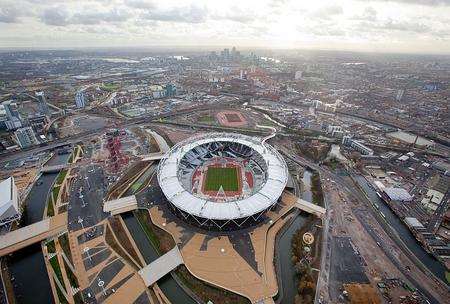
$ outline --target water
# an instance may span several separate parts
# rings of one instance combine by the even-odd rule
[[[421,246],[406,226],[393,212],[368,184],[364,177],[360,176],[356,176],[357,181],[369,196],[372,202],[376,204],[381,212],[385,215],[387,221],[394,229],[409,249],[428,269],[444,282],[447,282],[445,276],[445,267],[424,249]]]
[[[297,293],[297,287],[298,281],[296,278],[295,271],[291,259],[291,244],[294,233],[304,225],[309,216],[303,213],[296,217],[289,227],[280,238],[277,244],[277,255],[280,261],[281,276],[282,286],[279,286],[282,295],[281,304],[292,304]],[[311,180],[312,172],[306,169],[302,178],[303,186],[301,198],[307,201],[312,201],[311,184]]]
[[[137,220],[132,213],[126,213],[121,215],[136,244],[145,260],[147,264],[151,263],[159,257],[159,255],[152,245],[149,242],[144,232],[139,224]],[[172,304],[196,304],[196,302],[186,293],[184,291],[172,277],[171,275],[167,275],[158,281],[158,285],[163,292]]]
[[[312,172],[308,170],[305,170],[302,179],[302,183],[303,185],[301,197],[305,200],[309,202],[313,202],[312,201],[311,182]]]
[[[9,264],[9,268],[11,275],[14,279],[13,283],[15,295],[18,303],[53,303],[53,298],[50,284],[40,243],[26,247],[16,252],[10,257]],[[26,206],[26,214],[24,218],[24,225],[29,225],[42,220],[48,192],[58,174],[56,173],[48,173],[41,176],[38,182],[34,185],[25,202]],[[56,153],[48,163],[50,165],[62,164],[66,162],[70,154],[58,155]]]
[[[27,247],[14,253],[10,259],[9,268],[12,278],[14,278],[13,284],[14,288],[14,292],[18,303],[53,303],[53,300],[51,288],[45,265],[44,258],[41,249],[41,245],[38,243]]]

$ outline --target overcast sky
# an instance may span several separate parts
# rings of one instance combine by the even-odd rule
[[[223,46],[283,48],[308,48],[397,52],[442,53],[450,54],[450,0],[307,0],[123,0],[0,0],[0,47],[35,47],[39,48],[164,46]]]

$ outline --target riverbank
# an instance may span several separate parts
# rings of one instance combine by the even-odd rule
[[[321,266],[322,244],[323,233],[322,228],[322,219],[309,215],[302,227],[295,231],[291,241],[291,258],[292,264],[295,270],[295,274],[297,283],[296,294],[293,303],[314,303],[315,299],[317,285]],[[324,196],[319,172],[313,171],[310,175],[310,187],[312,203],[324,207]],[[313,240],[305,240],[305,232],[313,236]]]
[[[8,294],[13,293],[17,302],[24,303],[52,303],[53,296],[48,275],[46,269],[43,253],[40,244],[34,244],[18,251],[10,256],[4,265],[10,274],[12,284],[5,284],[7,287],[12,285],[13,291],[9,290]],[[46,173],[41,176],[31,189],[24,203],[25,211],[22,215],[21,226],[26,226],[42,220],[45,210],[48,194],[56,179],[58,173]],[[59,155],[55,153],[48,163],[52,165],[65,163],[70,155]],[[13,300],[8,303],[14,303]]]

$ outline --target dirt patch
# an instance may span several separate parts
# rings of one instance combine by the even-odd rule
[[[344,287],[348,294],[349,299],[351,304],[380,304],[381,301],[377,294],[376,290],[369,284],[344,284]]]

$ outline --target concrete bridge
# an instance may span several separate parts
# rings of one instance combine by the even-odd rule
[[[262,138],[262,142],[263,144],[269,139],[275,137],[277,132],[276,128],[269,126],[260,125],[256,125],[256,127],[260,128],[267,129],[271,130],[271,134],[268,135]]]
[[[41,172],[44,173],[49,173],[58,172],[69,167],[71,165],[69,164],[59,164],[61,165],[57,165],[45,166],[41,167]]]
[[[313,204],[302,199],[290,193],[285,191],[282,196],[282,200],[284,201],[291,202],[293,201],[295,203],[295,207],[311,214],[313,214],[320,218],[322,218],[326,212],[326,209],[317,205]]]
[[[155,153],[148,154],[146,155],[142,155],[141,157],[142,161],[148,161],[159,160],[163,158],[165,154],[164,152],[157,152]]]
[[[132,211],[138,208],[136,197],[135,195],[130,195],[132,196],[128,196],[104,202],[103,209],[103,210],[106,214],[108,212],[112,215],[116,215],[122,213],[129,212],[127,211]]]
[[[135,195],[130,195],[132,196],[128,196],[104,202],[103,209],[104,212],[108,212],[112,215],[114,215],[138,209],[137,199]],[[282,195],[282,200],[290,203],[294,203],[295,207],[304,211],[308,213],[313,214],[320,218],[322,218],[326,212],[326,209],[317,205],[313,204],[298,197],[286,191]]]
[[[40,242],[46,239],[57,235],[67,230],[67,225],[68,221],[67,212],[55,216],[10,232],[0,236],[0,256],[4,256],[28,246],[32,244]]]
[[[180,265],[184,263],[183,259],[179,250],[176,245],[175,247],[154,261],[143,268],[138,272],[147,287],[152,285],[167,274],[176,268]]]

